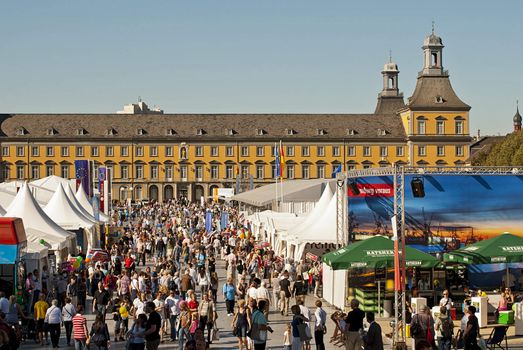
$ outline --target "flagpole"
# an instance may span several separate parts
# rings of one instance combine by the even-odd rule
[[[279,211],[278,194],[278,179],[279,175],[278,166],[279,168],[278,161],[278,151],[277,144],[275,141],[274,146],[275,166],[275,200],[277,211]]]
[[[283,183],[283,166],[285,163],[284,156],[284,152],[282,144],[282,142],[280,139],[279,151],[280,149],[280,172],[281,180],[280,178],[281,192],[281,202],[282,204],[284,200]]]

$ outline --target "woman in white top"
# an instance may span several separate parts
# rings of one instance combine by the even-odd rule
[[[206,295],[209,288],[210,281],[209,277],[206,272],[204,267],[201,267],[197,276],[197,283],[200,288],[201,296],[202,296]]]
[[[72,319],[75,315],[76,314],[76,310],[75,306],[71,303],[71,298],[67,297],[66,299],[65,297],[65,303],[66,303],[62,309],[62,314],[63,322],[66,334],[67,346],[70,346],[71,342],[71,337],[73,325],[72,324]]]

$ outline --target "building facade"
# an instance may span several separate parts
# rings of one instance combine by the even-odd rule
[[[397,65],[391,61],[386,63],[383,70],[383,89],[379,94],[375,112],[367,114],[184,114],[142,113],[147,107],[127,108],[127,114],[0,114],[1,180],[6,181],[18,179],[31,180],[50,175],[74,178],[74,159],[90,159],[96,168],[104,166],[112,169],[112,199],[151,199],[164,200],[185,195],[192,200],[211,196],[214,187],[237,187],[247,189],[274,182],[276,175],[275,152],[281,141],[284,152],[282,174],[284,179],[330,178],[335,170],[390,166],[395,163],[419,165],[462,165],[469,156],[469,106],[462,102],[453,91],[448,74],[442,67],[442,40],[433,33],[424,42],[424,68],[419,74],[415,91],[405,104],[399,89]]]

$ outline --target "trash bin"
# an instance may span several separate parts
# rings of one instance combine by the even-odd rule
[[[392,300],[387,300],[386,298],[383,303],[383,317],[388,318],[392,316],[393,315],[392,304]]]

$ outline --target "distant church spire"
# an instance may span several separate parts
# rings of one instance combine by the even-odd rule
[[[520,132],[522,127],[522,117],[519,112],[519,102],[520,101],[516,100],[516,106],[517,108],[516,113],[513,118],[514,133],[515,132]]]

